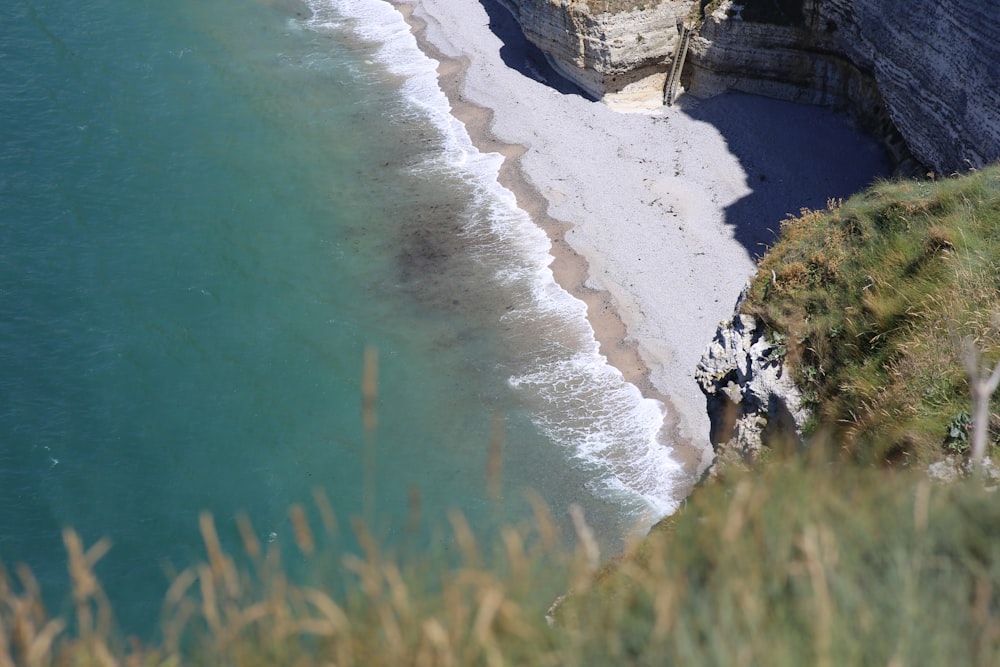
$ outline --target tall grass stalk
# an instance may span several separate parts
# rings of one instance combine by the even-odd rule
[[[206,558],[179,573],[165,593],[160,638],[146,643],[121,638],[93,567],[109,548],[104,540],[87,548],[71,530],[66,533],[74,618],[48,615],[38,586],[25,566],[0,576],[0,667],[16,665],[366,665],[712,665],[999,664],[1000,649],[1000,503],[978,483],[934,487],[911,473],[778,461],[751,474],[733,471],[699,489],[680,513],[664,521],[629,552],[595,572],[588,546],[566,550],[546,509],[539,504],[533,526],[503,528],[492,552],[485,553],[461,514],[452,514],[447,537],[461,556],[449,561],[412,554],[405,558],[378,544],[361,521],[353,529],[361,551],[338,551],[328,530],[339,526],[320,493],[314,509],[295,505],[288,514],[295,534],[295,558],[312,564],[308,575],[291,577],[277,543],[262,544],[248,518],[237,519],[242,544],[234,554],[219,536],[213,518],[204,513],[198,521]]]
[[[374,523],[376,508],[376,473],[378,370],[378,353],[377,348],[369,346],[364,349],[361,387],[362,403],[362,420],[365,436],[363,458],[363,473],[364,515],[370,524]]]
[[[972,404],[971,447],[971,459],[977,475],[983,475],[983,461],[987,445],[989,432],[990,402],[1000,383],[1000,361],[993,367],[992,372],[982,366],[980,351],[972,341],[966,338],[963,342],[964,359],[969,377],[969,381]]]

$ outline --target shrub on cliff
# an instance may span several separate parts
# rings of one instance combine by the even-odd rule
[[[996,319],[1000,309],[1000,165],[962,176],[936,181],[882,183],[846,202],[831,202],[827,211],[807,211],[782,223],[782,237],[763,259],[742,309],[786,337],[789,360],[798,383],[815,411],[817,423],[836,434],[834,439],[848,455],[861,461],[926,462],[940,457],[943,448],[962,452],[967,446],[969,389],[959,341],[967,338],[984,351],[986,362],[995,363],[1000,355],[1000,328]],[[995,417],[992,428],[994,442],[1000,429]],[[993,414],[1000,404],[994,396]]]

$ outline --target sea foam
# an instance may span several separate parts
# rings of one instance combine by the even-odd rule
[[[463,124],[451,114],[451,107],[437,80],[437,63],[422,52],[400,12],[382,0],[313,0],[309,28],[322,30],[350,28],[356,36],[378,45],[376,60],[391,74],[402,78],[402,93],[414,110],[440,131],[441,151],[429,162],[413,169],[451,170],[474,187],[475,209],[466,216],[464,234],[479,241],[477,252],[504,257],[494,277],[527,297],[502,317],[522,339],[525,355],[524,371],[512,375],[508,381],[516,390],[531,393],[535,423],[574,460],[593,471],[591,492],[612,497],[629,511],[642,516],[671,514],[677,507],[676,490],[683,474],[664,431],[664,406],[657,400],[647,398],[601,355],[586,313],[586,305],[562,289],[555,281],[549,266],[553,259],[548,237],[517,204],[514,194],[497,181],[503,157],[495,153],[482,153],[474,146]]]

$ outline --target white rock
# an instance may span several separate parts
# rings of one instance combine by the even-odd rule
[[[735,456],[747,461],[756,460],[770,436],[799,438],[803,426],[810,415],[803,406],[801,393],[785,370],[782,357],[774,352],[774,346],[763,327],[751,316],[736,314],[731,321],[720,324],[714,340],[707,348],[696,370],[695,377],[707,399],[709,416],[712,426],[711,439],[718,455],[724,457]]]

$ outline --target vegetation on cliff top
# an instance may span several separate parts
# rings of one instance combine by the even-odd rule
[[[959,341],[968,339],[984,352],[985,363],[995,364],[1000,354],[1000,164],[968,175],[935,181],[885,182],[845,202],[831,202],[827,211],[807,211],[783,223],[781,239],[762,260],[742,310],[759,318],[782,339],[797,381],[823,430],[851,457],[861,461],[927,462],[941,457],[942,449],[961,452],[967,449],[970,405],[968,378]],[[1000,432],[999,399],[994,395],[990,432],[994,445]]]

